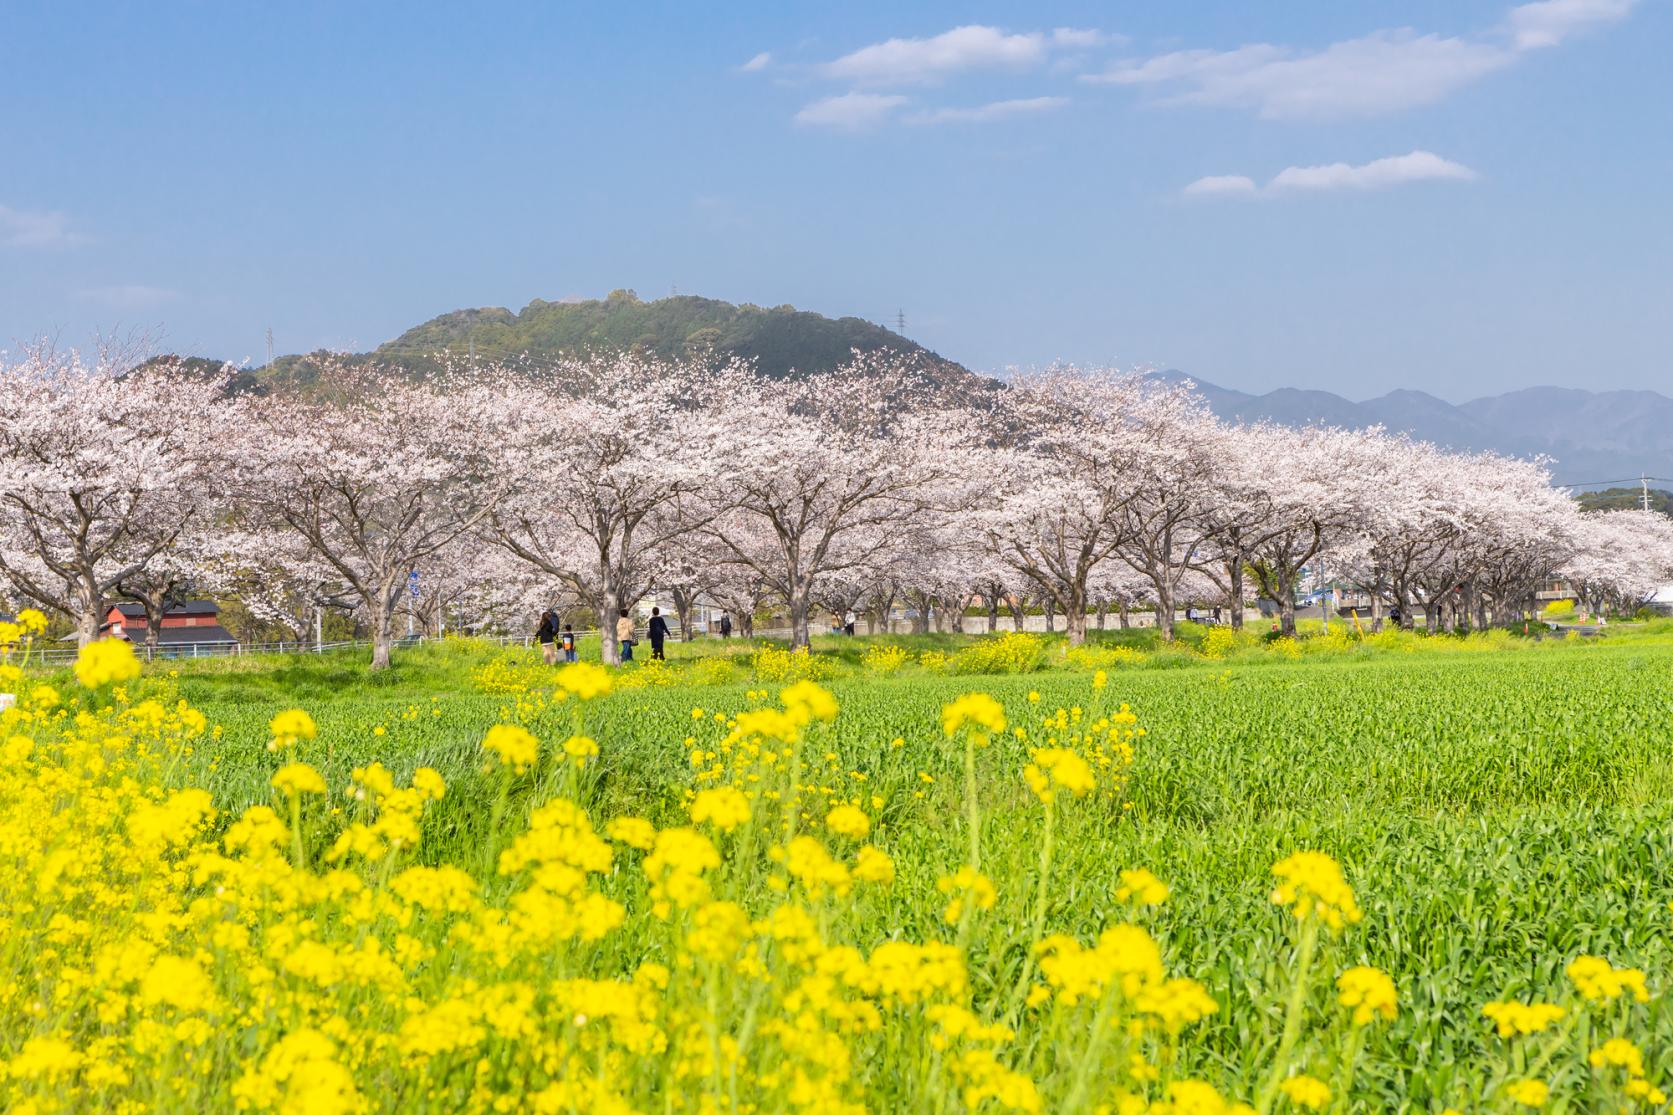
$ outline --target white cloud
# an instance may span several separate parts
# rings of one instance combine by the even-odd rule
[[[826,75],[865,84],[894,85],[933,81],[962,70],[1003,68],[1026,69],[1044,60],[1046,49],[1045,37],[1039,33],[1007,34],[996,28],[974,25],[957,28],[930,38],[894,39],[864,47],[825,65]]]
[[[1470,181],[1478,177],[1475,170],[1421,149],[1403,155],[1384,158],[1356,166],[1342,163],[1305,167],[1288,167],[1275,176],[1267,186],[1268,191],[1321,191],[1343,189],[1367,190],[1384,188],[1416,181]]]
[[[1541,0],[1512,9],[1506,21],[1515,46],[1523,51],[1557,45],[1574,33],[1621,20],[1629,14],[1637,0]]]
[[[1084,49],[1107,41],[1101,32],[1088,29],[1060,28],[1048,34],[1043,32],[1009,33],[991,26],[967,25],[927,38],[894,38],[864,47],[821,66],[824,76],[870,86],[892,86],[935,83],[957,73],[976,70],[1028,70],[1040,66],[1054,50]]]
[[[1266,196],[1346,190],[1366,191],[1423,181],[1471,181],[1479,176],[1470,168],[1427,151],[1417,150],[1407,154],[1379,159],[1360,165],[1341,163],[1311,166],[1292,166],[1280,171],[1262,188],[1250,176],[1224,175],[1201,178],[1184,187],[1183,193],[1190,197]]]
[[[1333,44],[1319,51],[1303,53],[1267,44],[1256,44],[1227,51],[1195,50],[1166,54],[1138,63],[1128,63],[1086,80],[1125,85],[1179,87],[1169,102],[1248,109],[1267,119],[1330,118],[1373,115],[1436,103],[1465,85],[1514,61],[1515,53],[1502,46],[1401,30],[1381,32]]]
[[[909,99],[903,96],[853,92],[846,94],[824,98],[806,105],[796,114],[795,121],[799,124],[850,130],[861,130],[879,124]]]
[[[760,52],[738,67],[742,72],[757,72],[763,70],[771,63],[772,59],[770,52]]]
[[[1247,196],[1255,194],[1259,189],[1252,178],[1240,175],[1219,175],[1200,178],[1187,185],[1182,192],[1189,196]]]
[[[79,242],[84,239],[72,230],[67,215],[61,212],[20,210],[0,205],[0,245],[23,247],[53,247]]]
[[[1054,96],[1043,96],[1031,98],[998,101],[971,108],[947,108],[920,111],[906,117],[907,122],[915,124],[968,123],[984,123],[1055,110],[1070,104],[1069,98]]]
[[[151,310],[180,299],[184,296],[178,290],[142,284],[120,284],[85,289],[77,293],[82,297],[101,304],[111,309],[126,312],[141,312]]]
[[[1474,81],[1515,63],[1527,50],[1554,45],[1575,32],[1626,17],[1635,0],[1541,0],[1510,10],[1502,27],[1480,36],[1445,36],[1406,29],[1383,30],[1311,51],[1262,43],[1226,50],[1190,49],[1122,63],[1103,73],[1084,76],[1085,81],[1159,89],[1167,103],[1246,109],[1268,119],[1325,119],[1376,115],[1434,104]]]

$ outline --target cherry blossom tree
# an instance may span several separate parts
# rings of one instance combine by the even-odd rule
[[[240,514],[291,533],[339,580],[364,617],[371,634],[373,670],[389,666],[393,618],[407,588],[410,573],[480,524],[500,500],[510,472],[494,434],[499,392],[487,384],[450,376],[419,383],[381,370],[324,361],[309,396],[279,392],[251,401],[251,423],[239,445],[249,454],[228,462],[236,482]]]
[[[728,449],[715,495],[721,511],[705,528],[734,563],[750,568],[789,607],[794,646],[809,646],[809,613],[821,581],[875,564],[893,543],[890,532],[939,503],[939,486],[959,474],[960,453],[974,427],[967,413],[934,405],[904,405],[923,389],[913,369],[875,357],[856,357],[857,365],[794,383],[759,381],[738,385],[726,398],[722,425],[744,433]]]
[[[1128,508],[1137,495],[1142,474],[1140,460],[1147,422],[1157,423],[1148,434],[1159,437],[1167,412],[1192,409],[1186,388],[1158,383],[1140,375],[1058,368],[1015,382],[998,406],[995,419],[1004,441],[989,457],[999,497],[972,516],[992,556],[1006,565],[1016,579],[1030,584],[1043,599],[1049,620],[1054,607],[1065,615],[1069,643],[1077,646],[1085,640],[1092,581],[1099,568],[1133,540]]]
[[[147,574],[161,573],[159,564],[192,525],[212,517],[222,487],[216,475],[214,446],[228,428],[237,428],[239,403],[225,397],[226,376],[192,375],[173,365],[153,364],[134,370],[107,354],[89,366],[74,354],[63,356],[42,349],[0,369],[0,571],[20,597],[73,619],[80,644],[95,641],[113,595]]]
[[[675,546],[714,515],[713,503],[700,498],[712,488],[717,471],[716,454],[699,440],[683,436],[682,429],[712,411],[715,398],[746,378],[740,369],[696,363],[662,362],[623,354],[606,360],[567,361],[535,378],[524,377],[503,387],[497,429],[514,453],[516,480],[489,520],[492,534],[509,552],[555,579],[593,609],[600,632],[612,633],[619,610],[632,606],[663,576],[678,569]],[[608,637],[601,639],[604,662],[619,662],[618,644]]]
[[[1559,571],[1573,584],[1585,604],[1593,611],[1602,611],[1607,604],[1629,613],[1644,605],[1664,586],[1673,582],[1673,519],[1656,512],[1631,509],[1580,514],[1575,521],[1575,547]]]

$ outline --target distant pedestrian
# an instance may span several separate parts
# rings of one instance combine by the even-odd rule
[[[549,665],[555,664],[557,660],[557,649],[554,643],[556,637],[558,617],[555,612],[548,610],[542,614],[536,633],[536,638],[540,645],[545,663]]]
[[[732,622],[729,613],[723,613],[719,625],[720,634],[723,639],[729,638],[732,632]]]
[[[844,618],[844,633],[848,636],[854,636],[856,632],[857,617],[855,612],[851,609],[846,611]]]
[[[577,647],[577,639],[571,625],[566,623],[563,627],[560,642],[564,660],[569,663],[573,663],[578,660]]]
[[[616,637],[620,651],[619,660],[624,663],[633,660],[633,649],[636,631],[634,621],[631,617],[628,610],[624,608],[620,610],[616,626]]]
[[[665,660],[664,651],[664,644],[669,632],[669,628],[658,607],[653,607],[652,614],[648,627],[648,632],[652,647],[652,658],[659,661]]]

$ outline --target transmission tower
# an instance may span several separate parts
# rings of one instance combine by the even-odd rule
[[[895,316],[895,331],[903,336],[906,326],[906,321],[903,309],[897,309],[897,313]]]

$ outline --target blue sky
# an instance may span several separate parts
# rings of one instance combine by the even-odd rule
[[[1529,385],[1673,388],[1673,66],[1673,5],[1664,0],[1249,4],[945,4],[555,5],[7,5],[7,79],[0,83],[0,340],[8,348],[46,333],[79,345],[96,332],[148,328],[163,348],[261,362],[269,327],[281,353],[323,346],[365,349],[445,310],[635,289],[647,299],[678,291],[888,321],[904,308],[908,335],[979,370],[1053,362],[1169,366],[1235,388],[1321,387],[1359,398],[1412,386],[1455,400]]]

